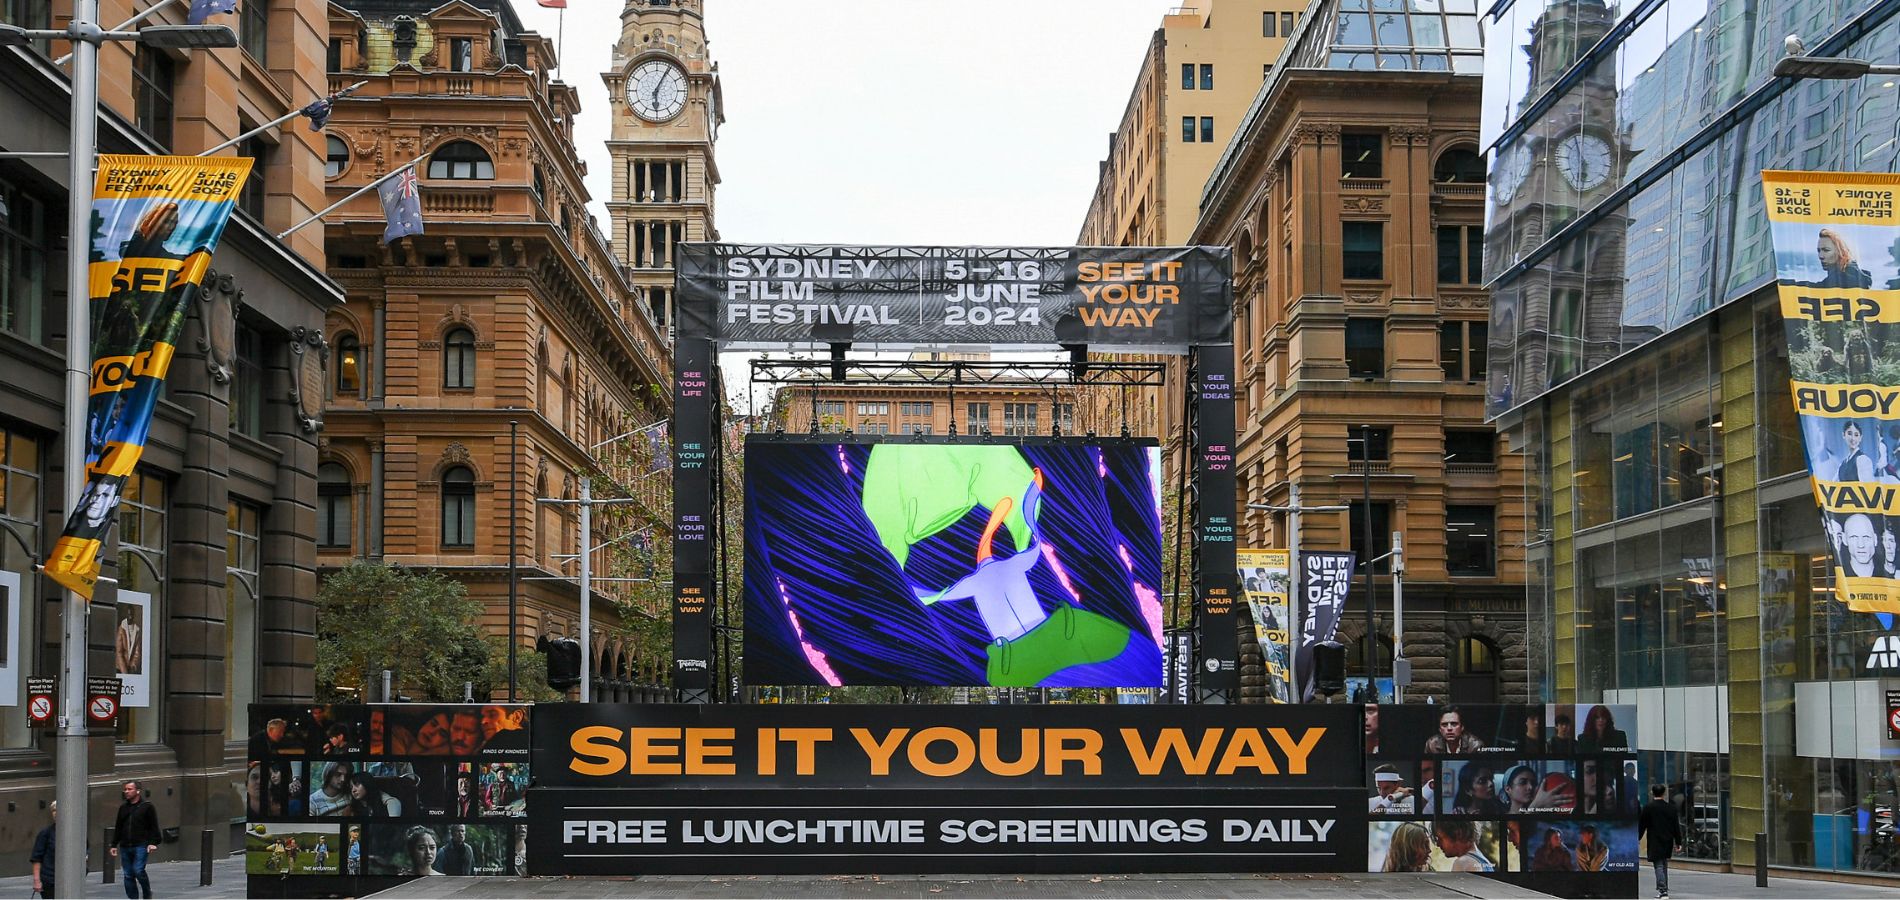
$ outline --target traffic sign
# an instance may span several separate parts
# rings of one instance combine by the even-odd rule
[[[100,725],[109,725],[114,723],[119,709],[122,686],[120,679],[114,676],[88,676],[86,712],[88,718],[92,723]]]
[[[27,678],[29,723],[29,727],[50,727],[55,724],[54,708],[57,701],[58,681],[57,677],[41,677],[36,676]]]

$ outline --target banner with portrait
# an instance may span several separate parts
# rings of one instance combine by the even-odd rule
[[[109,530],[126,479],[135,472],[182,326],[253,162],[246,157],[210,158],[103,154],[98,157],[91,222],[88,292],[91,302],[92,358],[87,427],[87,481],[78,504],[43,569],[54,581],[90,599],[100,570],[98,555]]]
[[[114,639],[114,669],[121,682],[121,707],[151,707],[150,669],[151,621],[152,598],[150,594],[121,590],[116,593]]]
[[[1239,550],[1237,554],[1237,565],[1266,672],[1267,698],[1272,703],[1296,703],[1292,693],[1289,597],[1291,593],[1290,551],[1285,550]]]
[[[1763,178],[1775,254],[1779,299],[1786,328],[1793,397],[1833,565],[1836,596],[1853,613],[1875,614],[1884,630],[1900,610],[1900,367],[1900,269],[1891,250],[1900,239],[1895,203],[1900,174],[1766,171]]]

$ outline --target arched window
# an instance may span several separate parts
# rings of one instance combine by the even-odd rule
[[[336,363],[335,392],[336,396],[353,396],[360,393],[361,385],[361,348],[359,340],[352,334],[345,333],[338,336],[336,346]]]
[[[326,136],[326,162],[325,171],[326,177],[338,177],[347,166],[350,158],[349,148],[345,141],[334,135]]]
[[[319,547],[346,548],[350,547],[353,528],[352,501],[352,488],[349,476],[343,466],[335,463],[322,463],[318,472],[317,543]]]
[[[1485,182],[1486,170],[1482,157],[1468,145],[1462,145],[1448,150],[1440,156],[1435,165],[1433,179],[1435,183],[1449,183],[1481,185]]]
[[[474,388],[476,359],[474,335],[466,328],[455,328],[446,335],[443,343],[444,387],[451,389],[470,389]]]
[[[482,148],[468,141],[453,141],[437,149],[431,156],[428,172],[429,178],[460,180],[488,180],[494,178],[494,167],[491,159]]]
[[[474,474],[466,467],[457,466],[443,473],[441,486],[442,502],[441,545],[446,548],[472,548],[474,544],[475,520]]]
[[[1500,660],[1498,649],[1490,640],[1477,636],[1467,636],[1456,643],[1450,682],[1450,700],[1454,703],[1483,704],[1499,702]]]
[[[1459,641],[1457,659],[1457,673],[1463,675],[1483,674],[1488,675],[1496,674],[1498,669],[1496,648],[1484,638],[1472,636]]]

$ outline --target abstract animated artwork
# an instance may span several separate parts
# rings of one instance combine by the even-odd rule
[[[1036,441],[1014,444],[829,442],[754,437],[747,445],[745,559],[745,676],[750,684],[1129,687],[1156,687],[1162,683],[1161,555],[1158,447],[1140,441]]]

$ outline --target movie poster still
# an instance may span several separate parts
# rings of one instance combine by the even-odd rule
[[[273,704],[251,706],[251,736],[249,740],[249,760],[265,760],[283,756],[348,756],[362,753],[368,742],[368,707],[348,705],[306,705]]]
[[[527,755],[529,748],[528,711],[525,707],[496,705],[416,706],[387,705],[371,707],[369,753],[378,756],[428,756]]]
[[[514,827],[464,824],[371,824],[363,826],[362,865],[364,874],[394,876],[459,876],[507,874],[517,845]]]
[[[745,491],[745,680],[754,684],[1154,688],[1163,686],[1159,448],[1139,442],[1026,441],[1019,443],[810,443],[753,439],[747,443]]]
[[[308,797],[309,815],[356,819],[385,818],[423,814],[418,801],[423,781],[417,770],[418,764],[404,761],[315,761],[310,764],[311,788]],[[440,764],[423,763],[424,771],[430,771],[439,778]]]
[[[1388,762],[1372,764],[1369,779],[1368,813],[1372,816],[1399,816],[1430,815],[1431,809],[1421,802],[1418,780],[1410,763]]]
[[[345,850],[339,830],[333,826],[327,828],[309,823],[253,823],[246,825],[245,856],[246,875],[280,876],[327,875],[339,874]]]
[[[1636,826],[1632,823],[1608,821],[1567,819],[1527,820],[1507,822],[1507,836],[1518,861],[1513,871],[1546,872],[1600,872],[1635,871],[1638,864],[1638,842]]]
[[[1542,705],[1402,705],[1379,704],[1368,708],[1366,723],[1366,743],[1368,755],[1381,758],[1416,758],[1420,756],[1501,753],[1536,756],[1549,754],[1545,725],[1546,707]]]
[[[1368,872],[1463,872],[1486,873],[1500,871],[1507,849],[1497,823],[1456,820],[1409,819],[1405,820],[1374,820],[1368,826]]]
[[[479,785],[479,816],[525,816],[526,791],[529,783],[529,765],[524,763],[488,763],[480,766]]]
[[[1442,804],[1437,812],[1448,815],[1487,816],[1534,814],[1567,814],[1575,811],[1577,790],[1571,762],[1566,760],[1532,760],[1487,757],[1471,760],[1449,760],[1441,763],[1444,772],[1436,793]]]
[[[254,820],[306,816],[305,793],[306,765],[301,761],[274,760],[265,762],[250,762],[247,768],[246,791],[247,819]]]

